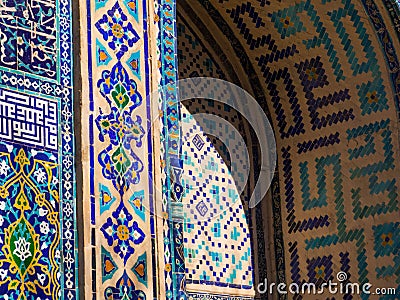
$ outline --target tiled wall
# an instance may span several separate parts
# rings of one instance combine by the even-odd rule
[[[77,295],[77,254],[76,243],[74,146],[72,60],[71,5],[70,1],[31,1],[20,0],[16,1],[3,1],[1,5],[0,28],[1,35],[0,64],[0,226],[0,292],[2,299],[75,299]]]
[[[289,282],[314,282],[320,285],[344,270],[351,282],[370,282],[376,287],[399,286],[398,158],[399,154],[398,98],[399,86],[398,43],[396,9],[390,2],[311,0],[284,3],[254,0],[244,3],[212,0],[193,3],[197,11],[214,20],[239,55],[245,70],[252,69],[258,80],[252,87],[257,99],[261,90],[266,100],[262,105],[270,113],[278,141],[279,159],[278,180],[274,185],[273,199],[282,212],[275,211],[274,220],[282,220],[274,234],[277,257],[277,276]],[[228,267],[212,270],[191,259],[193,228],[186,227],[176,218],[186,199],[182,191],[182,175],[189,164],[181,154],[201,151],[183,143],[178,123],[180,112],[173,83],[177,79],[175,3],[170,1],[154,2],[134,0],[80,1],[82,93],[82,149],[84,225],[84,260],[79,265],[85,270],[82,288],[88,299],[138,299],[186,297],[184,290],[205,281],[230,285],[227,294],[240,295],[252,285],[250,258],[249,238],[242,207],[234,208],[236,222],[231,231],[239,258],[233,265],[241,263],[235,276]],[[19,0],[2,2],[0,21],[0,211],[0,269],[0,294],[5,299],[78,299],[77,272],[76,194],[73,110],[71,3],[67,0],[31,1]],[[229,76],[197,51],[196,70],[187,68],[183,72],[195,72],[205,68],[218,77]],[[218,262],[228,254],[230,260],[237,257],[218,246],[200,260]],[[147,97],[151,88],[168,85],[168,93],[155,102]],[[212,233],[217,236],[224,224],[215,222]],[[160,117],[162,124],[154,133],[153,120]],[[188,296],[197,299],[202,297],[200,288]],[[151,104],[159,105],[153,112]]]
[[[153,297],[153,276],[153,263],[155,244],[155,222],[150,210],[153,204],[153,190],[152,186],[153,166],[151,130],[150,99],[146,97],[150,90],[150,60],[148,12],[149,4],[145,1],[128,0],[124,1],[81,1],[82,59],[83,98],[82,105],[82,123],[84,188],[85,256],[85,294],[88,299],[148,299]]]

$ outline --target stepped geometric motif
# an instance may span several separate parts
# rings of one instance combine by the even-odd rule
[[[399,133],[398,122],[399,100],[399,62],[396,55],[399,51],[392,42],[391,20],[387,18],[385,7],[371,1],[334,0],[318,1],[308,0],[291,3],[255,0],[239,5],[226,1],[201,1],[200,9],[194,4],[187,3],[182,7],[196,7],[198,14],[209,14],[227,38],[227,44],[235,45],[235,50],[247,71],[252,69],[262,81],[266,102],[262,104],[271,114],[280,147],[279,184],[273,197],[275,207],[280,206],[282,214],[274,217],[279,223],[274,225],[276,231],[274,237],[278,282],[313,282],[319,285],[336,276],[339,271],[347,272],[349,282],[370,283],[375,287],[400,287],[398,270],[400,261],[392,246],[398,243],[398,224],[393,222],[398,216],[399,208],[398,163]],[[340,299],[349,299],[353,295],[338,295]],[[288,295],[289,298],[301,299],[303,295]],[[267,33],[265,27],[270,21],[273,25]],[[380,299],[396,299],[388,295]],[[381,256],[388,257],[387,261],[379,260]],[[200,19],[194,21],[204,28]],[[254,93],[260,88],[254,83]],[[373,298],[364,294],[361,299]],[[182,59],[183,65],[191,59]],[[216,43],[210,38],[209,45]]]

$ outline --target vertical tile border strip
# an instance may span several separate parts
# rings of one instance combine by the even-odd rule
[[[93,177],[95,157],[94,152],[94,106],[93,81],[93,72],[92,68],[93,64],[92,49],[92,33],[90,28],[92,23],[91,4],[91,0],[86,0],[86,26],[84,26],[84,30],[87,35],[87,49],[81,49],[86,52],[88,61],[87,63],[88,85],[87,85],[89,97],[89,118],[88,122],[89,140],[89,164],[86,168],[86,173],[89,166],[89,194],[90,224],[91,226],[95,225],[95,200],[96,202],[94,183],[91,179]],[[85,276],[84,282],[85,292],[84,290],[85,299],[97,299],[95,282],[96,278],[93,278],[93,273],[92,268],[96,267],[95,262],[87,263],[81,266],[84,270]],[[86,253],[86,249],[88,246],[88,241],[90,241],[90,248],[88,251],[92,252],[93,247],[95,247],[95,235],[94,230],[88,226],[87,222],[83,218],[84,226],[84,247],[85,251],[84,256],[88,258],[88,253]],[[88,187],[83,184],[83,192],[85,196],[85,191]],[[89,289],[92,297],[88,297],[89,292],[86,290]],[[86,111],[83,108],[84,103],[82,102],[82,111]],[[83,205],[84,209],[88,207],[84,204]],[[89,252],[89,257],[93,256]],[[83,17],[82,22],[83,24]]]
[[[384,5],[389,14],[393,25],[397,34],[397,36],[400,40],[400,2],[398,2],[395,0],[383,0]]]
[[[394,96],[395,106],[397,110],[397,116],[399,121],[400,117],[400,66],[397,54],[390,35],[386,28],[385,23],[381,14],[375,2],[366,0],[361,0],[363,5],[371,23],[374,27],[376,29],[375,32],[382,47],[381,48],[388,66],[390,67],[390,73],[391,85],[394,92]],[[392,14],[391,12],[388,0],[385,0],[384,3],[385,7],[389,14],[393,25],[399,22],[399,8],[395,2],[392,7],[395,10]],[[397,27],[396,29],[397,33],[397,37],[400,37],[399,31]]]
[[[396,2],[396,0],[383,0],[384,5],[390,17],[392,23],[396,30],[397,36],[400,40],[400,2]],[[374,26],[377,28],[384,28],[385,30],[378,31],[377,34],[382,44],[385,44],[385,40],[386,36],[390,39],[388,42],[391,48],[387,49],[389,50],[394,49],[391,38],[385,28],[385,24],[383,20],[381,15],[379,15],[379,22],[376,20],[371,18],[371,22],[374,22]],[[400,82],[400,67],[398,59],[396,59],[397,65],[391,71],[391,77],[393,82]],[[396,85],[398,86],[393,86],[396,94],[395,102],[396,100],[396,107],[399,113],[399,119],[400,117],[400,84]],[[364,6],[368,13],[368,9],[377,9],[376,4],[363,0]],[[385,58],[387,59],[392,56],[392,57],[397,58],[396,53],[397,52],[390,53],[389,51],[385,51]]]
[[[390,67],[390,76],[392,83],[392,87],[394,91],[394,97],[395,105],[398,110],[400,109],[400,103],[399,99],[400,95],[400,72],[399,65],[395,49],[394,48],[392,40],[386,28],[384,21],[380,12],[376,4],[372,1],[362,0],[366,13],[369,17],[370,21],[373,25],[376,30],[375,31],[380,43],[385,46],[381,48],[384,53],[384,56],[388,66]]]
[[[96,249],[96,241],[95,230],[92,226],[96,225],[96,206],[95,183],[92,179],[96,161],[95,150],[95,129],[94,120],[95,110],[93,72],[93,65],[94,59],[92,51],[92,45],[96,42],[92,40],[92,32],[91,30],[93,22],[92,15],[91,0],[87,0],[83,2],[86,6],[86,15],[80,11],[81,15],[86,16],[86,25],[81,28],[85,28],[87,48],[80,50],[86,52],[84,57],[87,57],[87,65],[82,63],[82,66],[86,66],[88,78],[87,92],[89,95],[89,99],[88,103],[83,102],[82,105],[86,105],[84,111],[88,111],[90,115],[88,119],[88,136],[86,136],[89,151],[88,155],[89,163],[85,166],[90,176],[88,186],[84,185],[83,189],[89,189],[90,199],[85,199],[91,203],[87,206],[82,206],[90,209],[90,221],[86,220],[81,220],[85,222],[83,232],[86,236],[83,243],[85,247],[90,246],[89,252],[84,255],[93,257],[91,250]],[[146,118],[148,140],[147,146],[148,154],[149,190],[150,218],[150,224],[153,266],[151,271],[154,272],[154,263],[156,259],[155,246],[155,241],[156,237],[155,230],[154,201],[153,177],[154,173],[152,150],[151,109],[150,97],[146,97],[150,94],[150,89],[151,75],[150,71],[149,24],[148,7],[153,2],[146,0],[142,0],[143,18],[143,29],[144,49],[141,50],[144,56],[145,82],[145,95],[141,95],[146,99]],[[84,270],[82,274],[86,279],[81,281],[85,283],[85,291],[83,292],[86,296],[90,293],[92,297],[87,299],[101,299],[102,295],[97,295],[97,289],[95,272],[102,272],[96,264],[96,259],[81,266]],[[157,283],[153,281],[154,293],[154,300],[157,296],[155,287]],[[86,249],[81,250],[86,251]]]
[[[161,63],[160,68],[161,76],[160,85],[167,87],[165,94],[163,92],[160,109],[163,113],[161,123],[163,127],[161,140],[162,142],[163,153],[161,158],[164,162],[164,171],[165,179],[163,183],[163,212],[168,214],[168,217],[163,219],[164,224],[163,228],[164,238],[164,260],[165,268],[164,273],[166,281],[165,287],[166,299],[186,299],[185,284],[185,272],[183,252],[183,234],[182,217],[181,213],[182,209],[182,198],[180,193],[175,191],[183,189],[180,183],[183,170],[183,163],[181,157],[181,136],[179,123],[180,117],[180,107],[178,101],[178,95],[176,87],[176,82],[178,78],[177,61],[177,49],[176,4],[175,0],[158,0],[159,10],[159,52]]]
[[[152,287],[153,285],[153,299],[157,299],[157,288],[158,284],[156,280],[155,281],[157,272],[156,268],[157,264],[156,260],[157,260],[156,244],[157,240],[156,227],[155,203],[154,190],[154,180],[155,176],[154,167],[153,139],[152,122],[152,98],[147,96],[151,94],[151,78],[147,78],[152,74],[150,71],[151,67],[150,58],[151,48],[150,50],[149,33],[152,27],[151,28],[150,22],[154,19],[148,15],[152,10],[150,7],[153,1],[149,1],[143,0],[142,4],[143,8],[143,17],[144,45],[145,79],[145,87],[147,95],[145,95],[146,107],[147,123],[147,131],[148,162],[149,190],[150,228],[150,233],[152,268],[147,270],[149,278],[153,278]]]
[[[74,136],[79,137],[75,139],[75,184],[76,193],[75,191],[76,228],[77,262],[83,262],[85,256],[83,239],[85,226],[84,222],[83,191],[83,163],[82,140],[82,130],[81,126],[74,126]],[[81,5],[78,0],[72,4],[71,10],[72,12],[72,32],[74,33],[72,37],[73,45],[78,45],[73,47],[73,74],[74,86],[73,90],[74,120],[74,124],[81,124],[82,116],[81,102],[82,100],[82,85],[83,87],[81,72],[81,35],[80,21],[81,19],[80,13]],[[78,266],[76,272],[76,300],[85,299],[84,292],[85,294],[85,272],[84,268]]]
[[[61,170],[62,174],[61,202],[60,213],[62,240],[62,247],[61,286],[64,299],[79,299],[78,290],[78,256],[77,241],[76,218],[76,200],[75,159],[75,147],[73,103],[73,70],[72,15],[71,0],[60,0],[57,22],[60,33],[58,39],[60,52],[59,61],[59,65],[61,74],[60,78],[60,82],[62,86],[61,101],[62,108],[61,112],[62,142],[61,152],[62,152]],[[61,19],[67,21],[62,24]]]

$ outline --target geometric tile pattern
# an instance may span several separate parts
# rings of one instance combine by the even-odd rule
[[[182,108],[182,131],[187,134],[182,137],[183,141],[182,153],[184,158],[184,171],[183,182],[185,193],[183,200],[185,220],[184,234],[186,277],[186,284],[189,291],[209,290],[214,285],[213,292],[230,294],[233,289],[241,289],[240,295],[251,296],[253,287],[251,256],[251,238],[244,209],[241,200],[234,182],[225,163],[195,120],[193,116],[188,113],[186,109]],[[201,149],[197,146],[199,140],[203,140]]]
[[[179,101],[177,101],[178,93],[176,82],[178,78],[177,63],[177,45],[176,38],[177,34],[176,17],[176,1],[158,0],[155,8],[157,31],[155,31],[157,38],[157,48],[158,68],[157,83],[165,89],[159,98],[159,107],[161,128],[160,141],[161,178],[162,190],[162,212],[163,216],[162,223],[162,246],[163,261],[160,261],[161,276],[160,280],[165,282],[162,289],[168,299],[186,299],[185,269],[183,235],[182,201],[183,189],[181,184],[183,169],[183,164],[181,154],[181,131],[179,122],[181,117]]]
[[[347,272],[351,281],[372,282],[376,286],[400,285],[399,266],[398,180],[398,123],[399,65],[389,31],[385,28],[386,16],[381,7],[370,1],[307,0],[290,3],[254,0],[238,5],[230,1],[206,1],[209,10],[215,9],[224,16],[217,22],[226,22],[246,49],[247,57],[261,79],[280,145],[279,183],[281,187],[284,246],[287,280],[323,283],[340,270]],[[2,3],[0,65],[0,208],[9,212],[0,216],[0,288],[5,298],[78,299],[77,277],[76,220],[73,121],[71,1],[22,1]],[[145,97],[150,90],[149,73],[148,17],[154,10],[146,1],[126,0],[97,0],[81,4],[87,18],[82,24],[88,47],[84,76],[84,132],[88,147],[83,150],[86,159],[85,196],[86,237],[90,243],[83,263],[89,265],[85,276],[92,288],[89,298],[126,299],[157,298],[154,251],[156,235],[154,218],[144,209],[152,204],[152,144],[143,142],[150,122],[150,108]],[[251,250],[245,212],[236,191],[229,188],[229,176],[207,177],[204,186],[190,186],[193,204],[199,215],[211,215],[213,222],[190,220],[185,230],[170,219],[162,222],[165,287],[167,298],[185,298],[184,288],[194,284],[250,291],[252,284]],[[161,1],[155,5],[160,19],[159,53],[161,64],[161,82],[170,84],[177,78],[174,37],[174,2]],[[180,153],[179,107],[163,102],[165,121],[163,160],[179,180],[184,167],[179,159]],[[185,77],[212,73],[216,78],[226,76],[212,59],[199,46],[185,27],[177,29],[186,38],[185,51],[180,58],[191,63],[183,71]],[[199,134],[187,145],[188,165],[196,159],[210,158],[208,173],[223,161],[207,137]],[[164,202],[166,212],[180,206],[182,186],[173,183],[168,172]],[[211,204],[196,198],[209,198],[220,196],[236,203],[216,217]],[[241,123],[237,115],[226,110],[225,118],[231,117],[239,128]],[[223,179],[228,181],[227,187],[209,185]],[[178,196],[171,205],[170,187]],[[237,298],[224,296],[204,296],[217,299]],[[194,299],[205,298],[200,294],[188,294]],[[185,58],[186,53],[195,53],[190,59]],[[269,32],[265,33],[266,24],[271,24]]]
[[[395,48],[389,28],[392,24],[383,7],[370,1],[334,0],[319,1],[307,0],[294,3],[251,1],[242,5],[228,1],[201,1],[201,7],[189,3],[200,14],[208,14],[227,37],[221,44],[236,45],[225,53],[239,53],[244,65],[251,64],[261,81],[280,150],[278,156],[279,194],[273,195],[274,201],[281,199],[282,216],[276,216],[281,221],[282,235],[275,233],[275,247],[285,255],[277,257],[278,274],[285,274],[286,282],[317,282],[321,284],[341,271],[347,272],[350,282],[370,282],[376,287],[399,287],[398,269],[400,264],[396,247],[398,242],[399,184],[397,175],[400,171],[398,162],[399,144],[398,114],[399,110],[399,63],[396,55],[400,50]],[[288,295],[290,299],[314,299],[306,295]],[[350,299],[352,295],[339,295],[338,299]],[[272,24],[267,32],[263,24]],[[201,23],[201,17],[191,21]],[[239,59],[232,54],[231,60]],[[395,299],[387,296],[380,299]]]
[[[237,209],[247,214],[248,212],[239,199],[232,198],[235,188],[230,189],[218,186],[228,184],[228,171],[237,172],[239,178],[245,178],[244,174],[238,174],[239,170],[247,169],[247,164],[239,166],[239,157],[244,158],[246,154],[238,152],[240,144],[235,134],[222,127],[217,126],[212,122],[205,122],[206,132],[213,132],[212,136],[204,134],[199,126],[193,124],[193,118],[183,114],[182,118],[189,122],[184,125],[186,135],[182,137],[183,142],[184,168],[184,187],[186,192],[183,199],[189,212],[186,217],[187,225],[184,230],[186,281],[189,297],[203,297],[193,291],[209,290],[209,286],[215,286],[213,292],[216,299],[224,294],[237,294],[238,290],[243,289],[242,294],[246,294],[246,290],[251,289],[253,275],[249,268],[245,270],[241,259],[245,259],[244,264],[248,264],[251,258],[248,254],[241,257],[242,253],[250,253],[251,249],[245,249],[240,244],[225,245],[225,238],[244,243],[251,243],[251,238],[248,223],[249,218],[244,214],[238,218],[247,225],[239,225],[240,230],[232,229],[237,219]],[[177,19],[178,29],[178,62],[180,79],[201,76],[216,77],[225,80],[225,76],[218,63],[213,60],[207,49],[198,39],[186,22],[178,13]],[[194,99],[183,102],[185,107],[191,114],[202,113],[212,114],[224,119],[234,126],[242,135],[246,135],[244,125],[239,115],[229,106],[202,99]],[[216,137],[227,135],[231,137],[228,142],[231,153],[227,151],[226,145]],[[229,274],[234,266],[233,261],[237,262],[235,274]],[[227,173],[215,176],[216,168],[225,168],[217,171]],[[205,162],[206,157],[210,161],[209,168]],[[204,195],[211,195],[210,200],[203,200],[209,198]],[[185,128],[189,125],[194,125],[193,128]],[[229,205],[233,207],[232,211],[228,210]],[[232,154],[236,159],[229,159]],[[219,260],[226,261],[225,265]],[[196,241],[202,240],[200,245]],[[206,166],[205,169],[199,166]],[[243,181],[238,184],[243,185]],[[228,285],[231,290],[227,290]]]
[[[202,77],[212,77],[226,80],[226,76],[218,63],[212,59],[212,55],[207,51],[206,46],[201,43],[196,35],[178,12],[177,18],[178,34],[178,55],[179,79]],[[226,120],[232,125],[243,135],[245,135],[245,127],[239,115],[231,106],[215,103],[206,99],[189,99],[183,103],[191,114],[202,113],[213,114]],[[217,138],[219,133],[215,133],[211,140],[214,147],[223,158],[225,163],[231,169],[230,161],[226,146]],[[208,124],[203,124],[208,126],[208,131],[212,131],[215,126],[212,122]]]
[[[218,58],[211,54],[208,47],[204,44],[210,41],[201,39],[196,35],[189,24],[187,19],[183,18],[178,9],[177,19],[178,31],[178,49],[179,73],[180,79],[199,76],[214,77],[227,80],[231,82],[237,82],[236,74],[232,73],[232,69],[228,68],[226,58],[222,52],[215,50],[215,52],[221,54]],[[214,115],[224,119],[232,125],[238,130],[248,147],[251,143],[251,133],[248,129],[248,125],[234,109],[227,105],[223,105],[206,99],[193,99],[184,102],[184,105],[191,114],[204,113]],[[263,224],[261,207],[257,206],[253,222],[252,212],[246,206],[246,202],[244,202],[244,209],[250,233],[252,236],[252,241],[256,237],[256,242],[252,243],[252,254],[256,253],[259,258],[257,264],[253,264],[253,282],[259,278],[261,282],[266,276],[265,241],[265,236],[266,233],[260,224]],[[211,142],[214,148],[223,159],[229,170],[238,174],[238,164],[232,163],[231,156],[224,143],[220,141],[219,136],[225,136],[224,127],[215,126],[214,122],[207,122],[202,126],[206,126],[207,132],[213,132],[213,135],[207,135]],[[236,138],[228,140],[230,150],[233,150],[234,162],[245,155],[237,153],[236,148],[232,145],[236,140]],[[206,294],[214,299],[243,299],[221,294],[214,294],[218,291],[213,289],[213,295]],[[204,290],[204,285],[199,284],[195,286],[195,282],[191,281],[188,285],[194,290]],[[188,295],[194,299],[205,297],[200,293],[192,293]],[[195,143],[197,135],[192,140],[195,145],[204,145],[204,141]],[[238,289],[230,290],[229,294],[236,294]],[[248,165],[241,167],[240,170],[246,170]],[[190,268],[186,267],[187,272],[191,272]],[[244,196],[242,195],[245,199],[247,191],[244,191]],[[258,224],[257,229],[252,223]],[[202,34],[205,32],[200,30]]]
[[[180,79],[198,76],[200,77],[205,76],[214,77],[222,79],[224,76],[219,66],[212,60],[210,56],[202,46],[188,27],[184,24],[182,19],[178,16],[177,21],[178,38],[178,54],[179,76]]]

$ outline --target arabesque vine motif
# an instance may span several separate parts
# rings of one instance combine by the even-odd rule
[[[127,268],[128,261],[143,243],[147,237],[143,225],[132,211],[132,205],[127,202],[126,196],[128,191],[134,186],[138,186],[141,180],[141,174],[144,170],[144,164],[136,151],[142,147],[142,140],[145,134],[144,124],[137,110],[142,104],[143,100],[138,88],[136,81],[131,78],[129,73],[135,64],[126,61],[126,56],[132,55],[131,51],[140,38],[133,25],[134,19],[130,14],[136,5],[116,2],[94,24],[103,39],[104,44],[98,40],[101,50],[111,58],[104,65],[112,61],[111,56],[118,61],[102,72],[97,81],[97,89],[107,102],[108,108],[99,108],[99,112],[94,121],[99,132],[99,139],[106,147],[100,151],[97,158],[102,171],[102,175],[105,180],[110,181],[119,194],[119,204],[113,209],[113,202],[118,198],[113,196],[113,192],[103,184],[103,203],[109,203],[107,210],[100,210],[104,220],[100,228],[104,242],[104,247],[110,247],[103,252],[113,251],[113,259],[106,260],[106,267],[103,273],[105,281],[113,277],[117,269],[124,269],[123,277],[116,277],[111,287],[108,282],[101,297],[108,299],[132,299],[143,300],[147,297],[142,290],[136,290],[135,285]],[[144,270],[148,267],[143,263]],[[129,13],[125,14],[125,7]],[[136,61],[136,67],[140,66]]]
[[[138,91],[136,82],[129,78],[129,74],[121,63],[120,59],[128,49],[127,46],[132,46],[138,39],[137,35],[117,1],[113,8],[96,23],[96,26],[102,34],[105,41],[109,41],[108,45],[111,49],[115,50],[118,61],[111,70],[104,71],[98,83],[101,95],[105,97],[110,107],[110,114],[103,114],[102,109],[96,120],[97,126],[100,132],[99,135],[100,142],[105,142],[105,138],[109,137],[110,145],[99,154],[98,159],[103,169],[103,176],[107,179],[112,181],[114,186],[119,192],[122,197],[131,184],[137,184],[140,180],[140,174],[143,170],[143,164],[139,157],[133,152],[130,141],[134,140],[137,147],[141,147],[143,137],[145,132],[142,126],[142,120],[140,116],[132,117],[134,110],[142,104],[142,97]]]
[[[60,251],[59,246],[60,242],[59,211],[59,196],[58,192],[59,184],[57,170],[58,166],[56,156],[33,150],[27,152],[23,149],[3,144],[0,144],[0,207],[1,212],[0,219],[1,228],[0,233],[0,290],[2,294],[6,294],[13,299],[30,299],[33,294],[38,300],[49,296],[53,299],[59,298],[60,287],[59,280]]]

